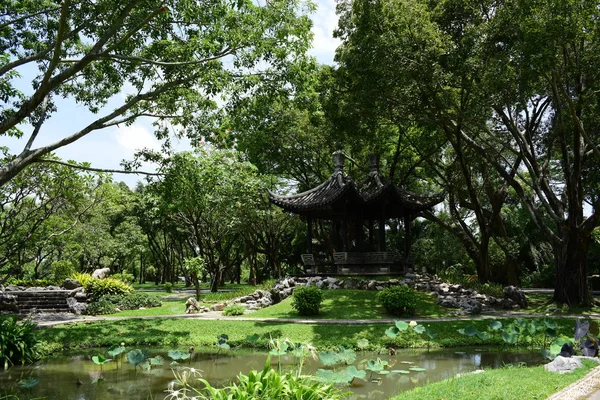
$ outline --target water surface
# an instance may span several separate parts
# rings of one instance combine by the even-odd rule
[[[91,356],[97,354],[106,355],[106,348],[76,354],[72,353],[46,360],[32,366],[16,367],[0,372],[0,396],[7,394],[17,394],[21,400],[31,398],[92,400],[125,399],[164,399],[165,391],[174,377],[167,350],[151,349],[146,351],[150,358],[161,354],[165,359],[165,363],[148,371],[134,368],[123,359],[123,365],[118,368],[115,362],[106,363],[102,368],[91,361]],[[497,368],[507,364],[524,363],[534,365],[543,362],[539,352],[502,352],[470,348],[430,351],[400,350],[394,356],[365,352],[357,354],[355,365],[359,369],[365,369],[365,364],[360,360],[380,358],[390,363],[392,370],[397,369],[407,370],[411,367],[425,368],[425,371],[406,374],[372,375],[367,371],[367,381],[359,381],[360,386],[343,388],[353,392],[349,399],[385,399],[406,390],[483,368]],[[181,366],[193,367],[202,371],[202,377],[215,385],[225,385],[240,372],[246,373],[253,369],[262,369],[267,358],[266,353],[242,351],[229,351],[225,354],[211,354],[207,352],[195,354],[190,361],[181,362]],[[39,379],[39,383],[31,389],[18,388],[18,382],[28,378]],[[305,373],[313,373],[319,368],[323,368],[320,362],[309,359],[304,369]],[[293,359],[283,356],[281,364],[290,364]],[[277,357],[271,357],[272,362],[276,368]]]

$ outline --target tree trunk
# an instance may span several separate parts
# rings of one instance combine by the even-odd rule
[[[592,306],[593,300],[589,289],[588,280],[587,251],[590,240],[590,235],[582,233],[575,229],[571,229],[565,228],[564,242],[555,246],[555,252],[556,274],[554,300],[561,304],[566,304],[570,307],[578,305],[583,306]]]
[[[478,279],[481,283],[487,283],[491,281],[492,277],[490,265],[489,260],[489,245],[490,237],[488,233],[484,234],[482,233],[477,257],[474,260],[476,264]]]

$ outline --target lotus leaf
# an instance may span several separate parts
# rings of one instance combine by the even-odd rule
[[[497,331],[501,329],[502,329],[503,326],[501,322],[497,320],[495,320],[490,322],[490,327],[493,331]]]
[[[357,347],[362,350],[366,349],[369,347],[369,343],[368,339],[359,339],[357,342]]]
[[[388,337],[392,338],[396,338],[399,334],[400,331],[394,326],[391,327],[387,329],[386,329],[385,333]]]
[[[404,331],[408,329],[409,328],[409,324],[403,321],[395,321],[395,325],[398,330],[400,331]]]
[[[419,334],[423,334],[426,330],[426,328],[422,325],[417,325],[413,327],[413,329],[414,331]]]
[[[132,365],[136,366],[143,362],[146,358],[146,355],[139,349],[134,349],[127,353],[126,356],[128,363],[132,364]]]
[[[179,351],[181,350],[172,350],[168,352],[168,356],[173,360],[184,360],[190,358],[190,353]]]

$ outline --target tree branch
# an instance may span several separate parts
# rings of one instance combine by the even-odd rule
[[[136,171],[123,170],[111,169],[97,168],[91,167],[65,162],[59,160],[49,159],[45,159],[43,158],[34,160],[33,162],[38,163],[48,163],[61,165],[76,169],[88,171],[93,172],[108,173],[131,174],[138,174],[150,176],[161,176],[165,174],[158,172]]]

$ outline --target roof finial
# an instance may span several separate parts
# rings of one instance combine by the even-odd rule
[[[344,167],[345,159],[345,157],[342,151],[338,150],[333,153],[334,170],[334,174],[336,172],[342,172]]]
[[[379,156],[374,153],[370,153],[369,156],[369,160],[370,168],[369,175],[374,175],[378,174],[379,170]]]

